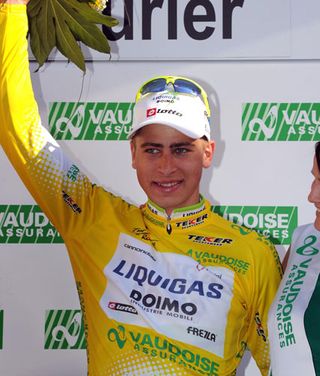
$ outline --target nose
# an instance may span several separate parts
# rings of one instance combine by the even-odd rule
[[[172,153],[163,153],[158,162],[158,171],[165,176],[168,176],[172,174],[176,169],[174,158],[171,154]]]

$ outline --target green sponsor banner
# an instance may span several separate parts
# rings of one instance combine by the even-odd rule
[[[245,103],[242,107],[242,140],[245,141],[320,141],[320,103]]]
[[[53,350],[76,349],[85,349],[86,345],[85,334],[81,310],[47,310],[45,320],[45,341],[44,348]]]
[[[50,103],[49,118],[49,126],[50,132],[56,140],[98,140],[103,141],[108,140],[127,140],[132,124],[132,111],[135,103],[125,102],[76,102],[55,102]]]
[[[3,335],[4,319],[4,311],[2,310],[0,310],[0,350],[4,349],[3,348]]]
[[[268,238],[275,244],[280,244],[285,245],[290,244],[293,231],[297,226],[298,222],[298,211],[297,207],[281,206],[213,206],[212,211],[222,216],[228,220],[242,226],[252,229],[254,229]]]
[[[37,205],[0,205],[0,243],[47,243],[64,243],[59,233],[53,226],[45,215]]]

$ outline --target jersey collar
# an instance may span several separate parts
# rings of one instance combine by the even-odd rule
[[[173,220],[181,218],[190,217],[197,214],[201,212],[205,209],[205,201],[204,197],[200,194],[200,200],[197,204],[190,206],[182,208],[174,209],[172,212],[170,216],[168,216],[164,209],[160,207],[156,204],[154,203],[150,200],[147,201],[146,205],[146,209],[155,215],[161,217],[165,220],[169,220],[167,219]]]
[[[164,209],[161,208],[150,200],[145,204],[141,207],[146,222],[148,223],[148,227],[156,226],[165,229],[168,234],[170,235],[178,231],[184,230],[205,223],[211,214],[211,204],[205,199],[201,195],[199,203],[191,206],[177,209],[172,212],[170,217],[168,216]]]

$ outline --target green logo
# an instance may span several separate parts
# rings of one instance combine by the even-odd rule
[[[45,325],[45,349],[86,349],[86,342],[81,310],[46,310]]]
[[[320,103],[245,103],[242,107],[242,140],[247,141],[316,141],[320,140]]]
[[[297,253],[301,255],[310,256],[316,255],[320,251],[316,248],[312,246],[317,243],[317,237],[312,235],[310,235],[304,239],[304,245],[300,247],[296,250]]]
[[[294,329],[295,325],[292,321],[293,316],[292,311],[294,303],[299,296],[307,274],[308,269],[313,258],[309,258],[298,264],[293,264],[289,272],[289,276],[286,281],[281,292],[280,298],[276,305],[276,314],[278,335],[275,337],[279,339],[280,348],[282,348],[291,346],[296,344],[299,339],[295,336],[296,334]],[[301,298],[305,300],[305,297]]]
[[[37,205],[0,205],[0,243],[64,243],[60,235]]]
[[[3,348],[3,334],[4,312],[3,310],[0,310],[0,350],[4,349]]]
[[[293,231],[297,226],[298,218],[298,211],[297,207],[277,206],[216,206],[212,208],[214,212],[222,216],[228,220],[236,224],[247,228],[254,229],[258,232],[271,240],[275,244],[290,244]]]
[[[99,140],[103,141],[108,140],[127,140],[128,133],[130,132],[132,123],[132,111],[135,103],[119,102],[108,102],[110,103],[100,102],[77,103],[71,102],[56,102],[50,103],[49,120],[49,124],[50,132],[56,140]]]
[[[113,328],[109,330],[108,335],[108,339],[112,342],[117,342],[119,348],[122,349],[124,346],[127,340],[126,336],[125,329],[122,325],[120,325],[116,328],[118,329]]]

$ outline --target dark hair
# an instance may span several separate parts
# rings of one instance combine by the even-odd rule
[[[315,146],[315,155],[317,163],[317,165],[320,172],[320,142],[317,142]]]

